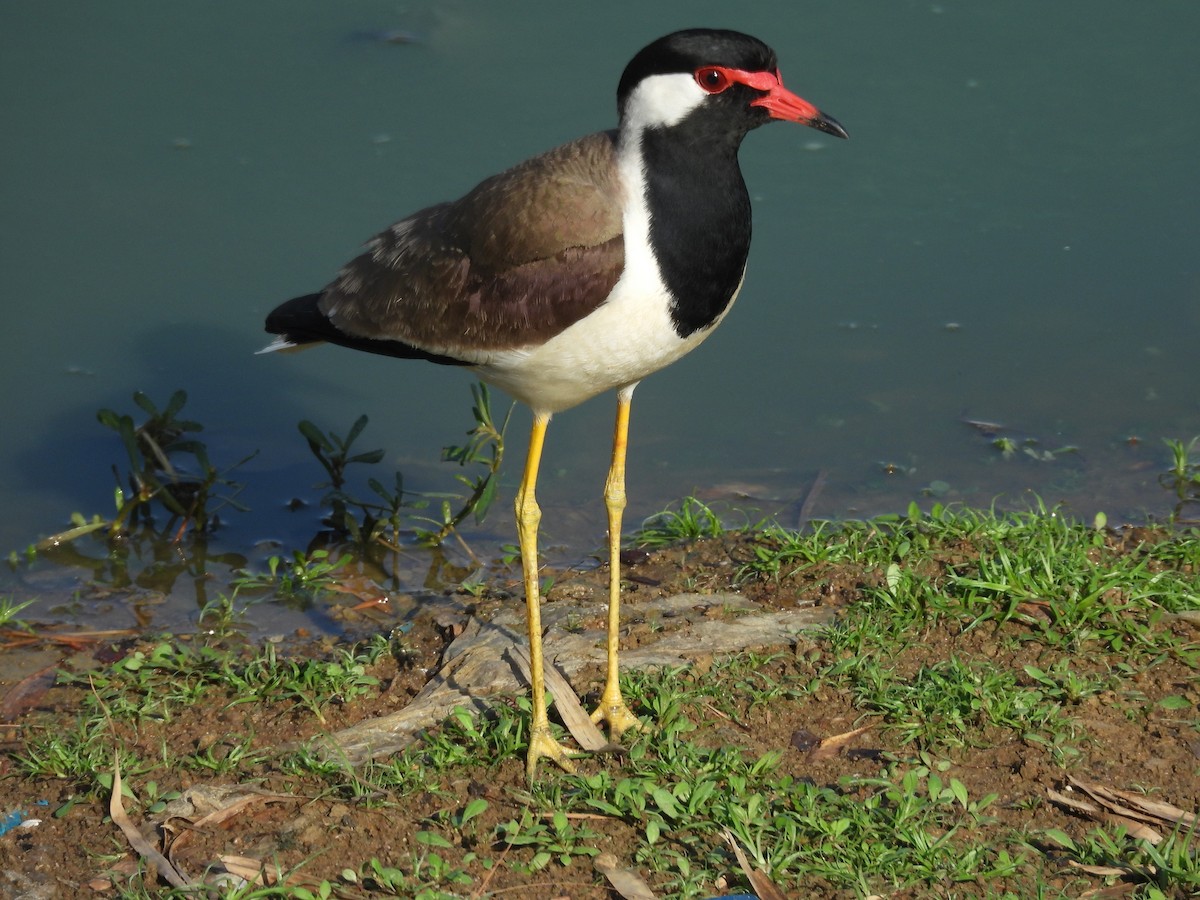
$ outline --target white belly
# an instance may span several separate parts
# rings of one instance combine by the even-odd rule
[[[681,339],[673,328],[668,307],[669,296],[655,275],[659,288],[649,293],[629,286],[648,282],[629,266],[604,305],[541,346],[497,353],[474,369],[480,378],[530,406],[534,411],[551,414],[563,411],[608,390],[631,387],[648,375],[672,363],[703,342],[728,311],[729,307],[708,327]]]

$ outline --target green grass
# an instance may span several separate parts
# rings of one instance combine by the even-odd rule
[[[24,630],[28,629],[27,623],[17,617],[18,613],[34,604],[32,600],[19,603],[8,597],[0,597],[0,627],[19,629]]]
[[[232,782],[263,771],[298,794],[338,801],[352,811],[388,813],[412,840],[366,859],[341,859],[306,881],[317,860],[291,873],[294,886],[230,889],[224,897],[465,896],[490,873],[500,871],[539,883],[595,883],[591,860],[611,840],[633,848],[622,864],[637,867],[661,898],[708,896],[746,887],[723,836],[732,834],[753,863],[788,892],[845,896],[1074,897],[1118,880],[1069,868],[1067,863],[1120,869],[1136,898],[1178,898],[1200,894],[1195,836],[1180,829],[1155,846],[1114,826],[1087,825],[1060,814],[1039,791],[1011,798],[977,789],[976,754],[1011,745],[1051,774],[1084,771],[1095,749],[1087,721],[1099,703],[1137,725],[1168,716],[1199,742],[1200,644],[1185,618],[1200,610],[1200,537],[1195,530],[1149,530],[1125,535],[1062,519],[1051,510],[1004,514],[939,507],[868,522],[818,525],[803,534],[768,527],[743,546],[743,584],[776,581],[782,588],[853,582],[855,595],[834,624],[792,654],[742,654],[705,669],[631,673],[622,680],[627,699],[655,727],[625,738],[625,753],[582,764],[577,776],[545,770],[533,787],[493,788],[498,773],[519,765],[527,738],[528,700],[494,704],[483,717],[460,710],[406,751],[356,767],[322,753],[319,744],[255,750],[252,725],[276,705],[310,720],[319,738],[329,708],[379,693],[375,669],[392,647],[383,639],[316,658],[288,658],[269,645],[249,655],[196,643],[162,640],[97,671],[67,679],[82,691],[76,727],[32,733],[12,762],[17,778],[65,780],[75,791],[65,813],[102,802],[114,751],[127,777],[129,802],[148,812],[174,795],[183,772]],[[788,708],[820,713],[837,707],[842,731],[869,724],[874,753],[836,769],[820,769],[781,736],[760,733]],[[128,737],[142,727],[178,723],[199,702],[244,714],[248,732],[215,747],[151,751]],[[652,523],[648,544],[718,537],[725,532],[713,511],[693,501]],[[1147,696],[1145,678],[1167,663],[1181,674],[1163,695]],[[129,883],[121,897],[176,896]]]
[[[166,641],[132,652],[106,669],[78,674],[60,673],[59,684],[87,687],[80,697],[78,717],[72,729],[32,729],[22,751],[13,755],[15,769],[27,777],[65,779],[87,794],[106,789],[114,752],[118,753],[123,771],[130,774],[153,771],[157,763],[137,757],[126,745],[132,741],[113,740],[113,721],[127,722],[136,727],[149,723],[169,725],[196,704],[210,703],[232,710],[245,704],[285,703],[300,706],[321,722],[327,704],[350,702],[378,683],[365,670],[390,648],[386,640],[380,637],[361,648],[336,651],[332,659],[281,658],[271,643],[247,659],[225,650],[195,644]],[[163,753],[159,765],[223,775],[266,755],[250,752],[251,737],[242,733],[217,750],[210,744],[185,757]]]
[[[661,547],[708,537],[720,537],[726,530],[717,513],[704,503],[694,498],[686,498],[677,510],[665,510],[646,519],[632,538],[636,546],[646,548]]]

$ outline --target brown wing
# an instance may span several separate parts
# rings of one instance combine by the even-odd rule
[[[353,337],[391,340],[446,355],[513,348],[543,342],[596,309],[609,294],[623,267],[621,190],[616,168],[615,133],[599,133],[568,143],[483,182],[460,200],[427,208],[394,225],[367,244],[368,251],[345,266],[320,299],[320,309],[339,330]]]

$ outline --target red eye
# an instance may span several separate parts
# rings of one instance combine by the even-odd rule
[[[731,85],[731,79],[724,69],[716,67],[704,67],[695,72],[695,80],[703,90],[710,94],[721,93]]]

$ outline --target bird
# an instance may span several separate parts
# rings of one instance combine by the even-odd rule
[[[737,157],[743,137],[773,120],[799,123],[841,139],[849,136],[839,122],[783,86],[775,51],[757,38],[731,30],[694,28],[673,32],[646,45],[627,64],[617,85],[618,126],[570,141],[485,179],[459,199],[423,208],[374,236],[323,290],[283,302],[266,317],[266,330],[277,337],[261,353],[327,342],[376,354],[466,368],[532,409],[528,454],[514,503],[526,602],[532,708],[525,776],[532,782],[541,758],[572,772],[574,754],[551,734],[546,703],[539,586],[537,477],[547,428],[552,417],[606,391],[616,392],[616,416],[610,462],[603,493],[607,513],[609,569],[605,684],[592,721],[607,724],[612,740],[644,726],[624,700],[619,683],[620,553],[631,398],[640,381],[697,348],[726,316],[743,283],[751,237],[751,203]]]

